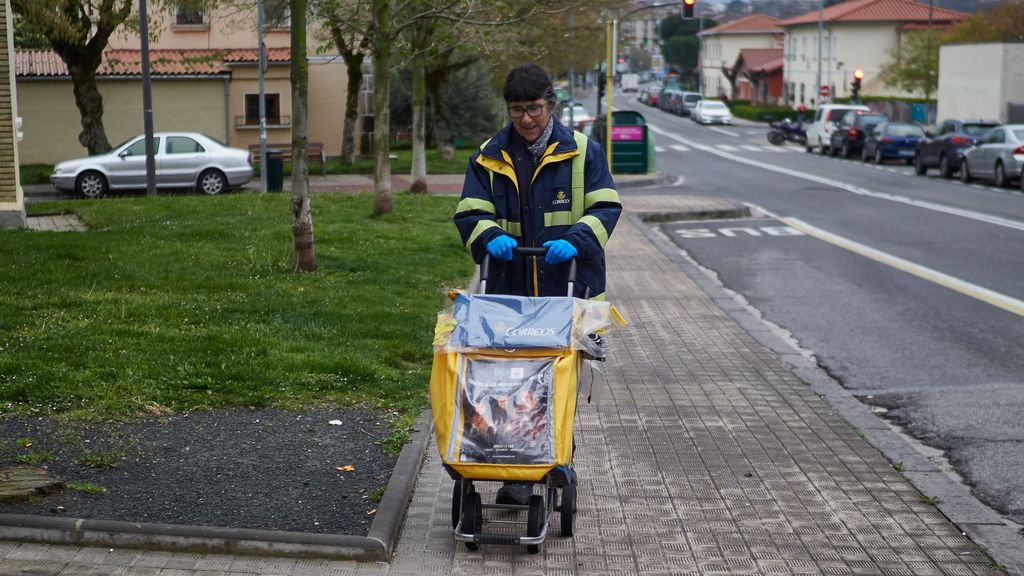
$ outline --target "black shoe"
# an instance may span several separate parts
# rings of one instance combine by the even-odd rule
[[[506,483],[497,491],[496,504],[505,504],[524,505],[528,504],[531,495],[533,491],[530,484]]]

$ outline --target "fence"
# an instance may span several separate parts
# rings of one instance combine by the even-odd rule
[[[933,103],[914,103],[891,100],[884,101],[871,101],[866,103],[873,112],[885,113],[891,120],[899,122],[915,122],[925,125],[935,125],[937,121],[937,105]]]

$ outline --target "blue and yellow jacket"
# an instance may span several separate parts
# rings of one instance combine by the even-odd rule
[[[509,147],[512,126],[508,125],[482,146],[470,159],[462,194],[454,220],[463,241],[478,264],[486,253],[486,245],[497,236],[507,233],[515,238],[520,246],[541,246],[545,241],[563,239],[570,241],[577,249],[577,278],[574,297],[604,298],[605,288],[605,247],[621,212],[621,204],[601,146],[580,133],[568,130],[556,120],[546,149],[539,160],[531,182],[518,182]],[[566,291],[569,263],[547,266],[542,258],[516,255],[511,263],[492,261],[487,282],[488,292],[535,296],[564,296]],[[521,220],[520,195],[530,208],[528,221]]]

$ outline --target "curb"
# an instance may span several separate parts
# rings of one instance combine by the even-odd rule
[[[720,309],[761,345],[776,355],[787,369],[820,396],[844,420],[863,434],[865,440],[892,462],[902,464],[902,476],[924,495],[938,499],[937,508],[992,559],[1005,567],[1006,574],[1024,576],[1024,549],[1022,536],[1005,523],[996,512],[982,503],[970,493],[970,489],[941,470],[916,449],[908,437],[894,430],[792,343],[783,337],[750,306],[738,300],[711,275],[665,237],[636,215],[624,213],[624,217],[631,218],[649,241],[698,285]]]
[[[238,554],[364,561],[387,561],[391,558],[423,459],[432,425],[430,411],[426,410],[417,418],[411,440],[402,449],[367,536],[359,536],[195,526],[88,519],[45,517],[28,515],[0,514],[0,540],[67,545],[139,548],[179,552]]]
[[[672,176],[658,172],[651,174],[646,174],[638,175],[628,174],[612,175],[617,189],[627,189],[651,187],[661,185],[669,185],[674,179]]]

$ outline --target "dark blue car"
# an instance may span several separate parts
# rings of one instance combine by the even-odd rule
[[[899,159],[910,165],[914,162],[918,143],[925,135],[924,130],[918,124],[894,122],[884,122],[877,125],[867,136],[862,151],[862,159],[866,162],[874,161],[880,163],[892,159]]]

